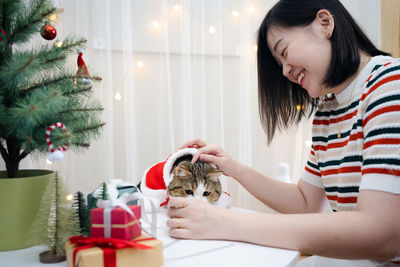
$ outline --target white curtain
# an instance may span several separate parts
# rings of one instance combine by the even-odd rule
[[[209,143],[221,145],[234,158],[249,165],[271,177],[277,177],[277,165],[281,162],[289,163],[291,181],[296,183],[301,175],[308,156],[311,122],[307,120],[284,133],[278,134],[272,144],[268,145],[258,117],[256,62],[255,44],[258,26],[275,0],[91,0],[56,0],[55,4],[62,10],[54,24],[60,38],[70,35],[85,36],[89,42],[83,56],[91,74],[99,74],[104,80],[94,88],[94,97],[100,100],[105,109],[102,118],[107,123],[100,139],[91,142],[90,150],[79,153],[67,151],[63,161],[48,165],[45,155],[35,155],[21,163],[22,168],[45,168],[58,170],[67,183],[69,191],[73,193],[79,190],[87,194],[104,181],[111,179],[122,179],[135,184],[139,182],[145,169],[153,164],[164,160],[183,142],[195,137],[201,138]],[[380,0],[341,0],[374,42],[380,47]],[[262,211],[268,209],[251,196],[232,179],[227,179],[226,184],[236,206]],[[76,57],[70,57],[70,67],[76,69]],[[38,42],[48,42],[39,38]]]

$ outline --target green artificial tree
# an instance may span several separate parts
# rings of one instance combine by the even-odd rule
[[[40,256],[40,261],[46,263],[51,263],[65,260],[65,244],[69,237],[75,235],[79,235],[80,231],[79,220],[76,211],[71,202],[66,199],[67,195],[63,181],[58,177],[58,173],[56,173],[55,178],[51,180],[42,198],[40,208],[34,221],[31,230],[31,240],[32,244],[42,244],[47,246],[48,250],[41,253]]]
[[[66,67],[66,60],[69,55],[77,55],[76,51],[85,45],[86,39],[68,37],[64,40],[50,41],[35,50],[31,47],[32,38],[41,34],[46,40],[54,38],[56,33],[55,28],[49,25],[49,16],[57,11],[52,5],[50,0],[0,0],[0,153],[5,163],[9,178],[17,177],[20,161],[33,152],[48,152],[48,147],[45,136],[45,129],[57,122],[62,122],[70,130],[70,135],[56,128],[52,133],[52,141],[55,148],[68,142],[71,148],[76,150],[89,147],[89,139],[98,136],[104,123],[99,119],[100,113],[103,109],[99,103],[91,98],[93,82],[102,80],[97,76],[90,76],[86,68],[80,71]],[[29,48],[24,50],[21,45]]]
[[[90,225],[91,227],[90,220],[90,216],[89,212],[84,196],[82,192],[79,191],[75,194],[74,199],[74,208],[75,208],[78,215],[80,228],[80,234],[85,236],[89,236],[90,234]]]

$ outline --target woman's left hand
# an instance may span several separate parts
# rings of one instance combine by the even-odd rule
[[[171,237],[189,239],[218,239],[222,238],[223,233],[221,228],[221,224],[219,219],[222,209],[216,207],[209,204],[202,200],[189,198],[175,197],[169,200],[168,216],[170,217],[167,222],[167,226],[170,227],[169,233]]]

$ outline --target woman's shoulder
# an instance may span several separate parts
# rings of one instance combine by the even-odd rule
[[[387,56],[378,56],[371,59],[372,64],[371,73],[366,81],[361,100],[375,99],[376,97],[381,96],[385,94],[400,94],[400,59]]]
[[[371,72],[369,78],[368,76],[366,87],[368,88],[380,83],[384,83],[384,82],[389,80],[394,81],[398,80],[400,83],[400,58],[393,58],[389,56],[376,56],[371,59]]]

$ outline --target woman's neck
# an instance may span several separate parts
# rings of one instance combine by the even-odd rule
[[[343,91],[346,88],[350,85],[353,80],[357,78],[357,77],[367,64],[371,58],[372,57],[364,53],[361,53],[359,67],[356,73],[351,76],[338,86],[331,88],[329,93],[332,93],[336,95]]]

